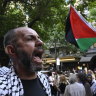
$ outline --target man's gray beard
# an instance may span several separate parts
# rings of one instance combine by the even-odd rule
[[[24,67],[27,72],[36,72],[41,70],[42,69],[42,65],[40,64],[41,65],[33,63],[31,60],[28,60],[28,58],[26,58],[27,60],[26,61],[28,61],[28,62],[25,63],[25,62],[25,58],[24,61],[22,61],[22,63]]]
[[[42,65],[40,64],[41,65],[33,63],[32,61],[32,57],[28,56],[28,54],[22,50],[21,50],[17,52],[19,57],[17,57],[21,60],[20,61],[24,68],[27,72],[36,72],[41,70],[42,69]]]
[[[28,69],[26,66],[26,70],[30,71],[31,72],[37,72],[41,70],[42,70],[42,66],[40,66],[36,64],[35,64],[32,62],[30,62],[30,67]]]

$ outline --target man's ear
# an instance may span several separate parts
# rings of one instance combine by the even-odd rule
[[[11,56],[16,56],[16,54],[13,46],[11,45],[7,45],[5,48],[5,53]]]

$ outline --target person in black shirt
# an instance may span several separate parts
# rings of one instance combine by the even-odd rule
[[[51,92],[49,84],[46,78],[47,77],[43,74],[39,72],[42,68],[42,59],[43,49],[42,47],[43,43],[36,31],[30,28],[26,27],[21,27],[13,29],[9,31],[8,31],[4,37],[4,46],[6,54],[10,57],[11,61],[11,67],[7,73],[3,75],[0,75],[0,96],[7,96],[5,95],[12,96],[51,96]]]

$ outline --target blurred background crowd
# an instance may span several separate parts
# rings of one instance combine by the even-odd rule
[[[42,73],[46,74],[47,77],[49,81],[51,88],[52,96],[96,96],[96,79],[95,81],[96,77],[96,73],[91,70],[86,70],[88,71],[83,70],[79,70],[79,71],[74,70],[73,72],[67,71],[62,72],[60,71],[46,71]]]

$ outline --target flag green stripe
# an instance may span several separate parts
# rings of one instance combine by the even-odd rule
[[[95,42],[96,44],[96,38],[79,38],[81,39],[77,39],[77,42],[79,47],[81,51],[87,51],[85,50],[89,49],[89,47],[93,45]]]

